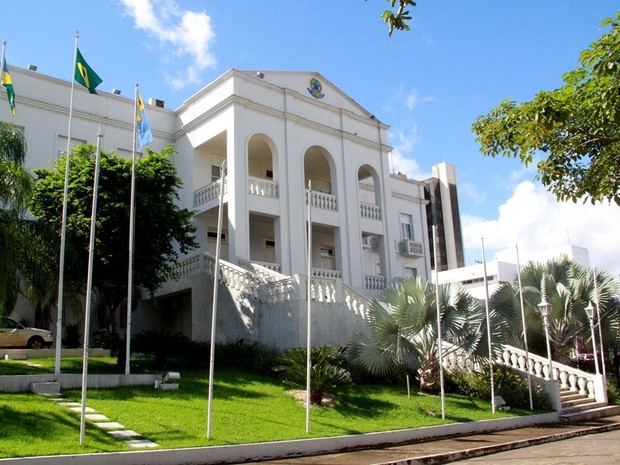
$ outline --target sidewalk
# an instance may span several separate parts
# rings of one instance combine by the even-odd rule
[[[502,451],[514,449],[591,434],[620,429],[620,416],[613,416],[569,424],[556,424],[501,431],[484,434],[477,434],[390,447],[314,456],[254,462],[250,465],[376,465],[402,465],[441,464]]]

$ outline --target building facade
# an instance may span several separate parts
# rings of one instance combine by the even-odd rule
[[[464,248],[458,196],[456,170],[455,166],[444,162],[432,167],[432,177],[425,181],[425,197],[428,202],[427,209],[428,230],[431,231],[430,240],[430,253],[431,269],[441,271],[455,269],[465,266]],[[435,226],[433,239],[433,225]]]
[[[173,160],[184,185],[180,193],[180,206],[193,210],[199,248],[179,262],[177,279],[166,283],[154,299],[142,301],[136,316],[138,327],[164,327],[201,340],[209,339],[213,289],[213,257],[218,239],[219,193],[224,189],[223,226],[220,238],[222,265],[217,337],[222,340],[245,338],[283,347],[301,345],[305,339],[305,310],[309,291],[318,334],[317,343],[344,343],[353,330],[363,329],[366,300],[394,281],[413,276],[430,277],[429,235],[423,182],[389,173],[387,126],[319,74],[312,72],[255,72],[230,70],[195,94],[175,110],[166,109],[160,100],[146,106],[157,151],[173,143],[179,151]],[[12,74],[16,89],[18,112],[14,118],[2,107],[0,117],[22,129],[28,143],[27,168],[46,166],[66,150],[71,83],[13,67]],[[99,125],[103,125],[103,149],[128,157],[132,155],[134,99],[102,91],[95,97],[76,85],[74,93],[71,145],[95,141]],[[308,214],[311,222],[310,261],[308,265]]]

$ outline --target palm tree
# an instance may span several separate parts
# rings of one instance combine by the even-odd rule
[[[419,278],[399,282],[386,289],[371,305],[368,314],[369,335],[356,333],[348,348],[353,362],[360,363],[370,374],[379,376],[386,375],[399,366],[410,366],[417,369],[421,390],[435,392],[440,390],[437,375],[439,370],[438,357],[437,316],[435,290],[431,284]],[[479,342],[486,336],[485,316],[477,301],[468,294],[460,285],[452,284],[439,285],[439,303],[441,318],[442,339],[448,343],[443,346],[444,351],[459,350],[471,355],[475,355],[480,346]]]
[[[599,303],[602,328],[607,327],[619,310],[614,297],[619,290],[611,274],[595,269],[596,286],[593,272],[565,257],[561,257],[542,263],[529,262],[521,271],[521,277],[529,345],[533,352],[546,354],[543,320],[538,308],[543,296],[550,305],[548,319],[550,344],[554,360],[567,364],[572,349],[578,340],[586,340],[590,338],[590,326],[584,310],[590,301]],[[518,289],[518,280],[511,284],[507,283],[497,290],[491,298],[491,304],[502,316],[509,328],[509,342],[515,345],[521,345],[522,335],[522,327]],[[594,294],[597,287],[598,294]]]
[[[26,152],[26,141],[22,134],[11,124],[4,122],[0,122],[0,314],[10,314],[17,298],[18,280],[17,270],[23,236],[22,225],[23,214],[26,210],[33,186],[33,180],[31,176],[23,166]]]

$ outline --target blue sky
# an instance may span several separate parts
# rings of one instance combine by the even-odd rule
[[[142,96],[160,98],[171,109],[229,69],[318,71],[390,127],[389,142],[393,147],[392,168],[419,179],[429,177],[432,165],[444,161],[456,165],[468,265],[481,258],[480,239],[484,235],[487,259],[518,244],[524,254],[569,243],[588,248],[592,264],[620,276],[620,208],[606,205],[590,206],[557,203],[535,180],[535,168],[524,169],[517,160],[482,157],[470,128],[477,116],[489,112],[501,99],[529,100],[539,91],[560,87],[563,73],[577,67],[579,52],[601,36],[600,21],[615,14],[618,3],[610,1],[540,0],[460,0],[448,1],[418,0],[409,32],[395,31],[391,39],[379,16],[388,4],[382,0],[247,1],[147,0],[119,0],[81,1],[20,0],[4,10],[2,40],[7,41],[8,66],[38,65],[38,72],[70,81],[72,75],[74,36],[78,30],[80,51],[104,81],[98,89],[109,91],[116,87],[131,97],[134,84],[139,82]],[[14,83],[19,98],[19,82]]]

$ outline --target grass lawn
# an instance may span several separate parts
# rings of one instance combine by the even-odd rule
[[[151,385],[108,389],[89,389],[87,399],[87,406],[166,448],[174,448],[257,442],[364,433],[529,414],[529,410],[515,409],[493,415],[489,403],[454,394],[446,395],[446,420],[441,420],[441,404],[439,396],[413,394],[408,398],[404,386],[363,385],[342,387],[331,407],[313,407],[311,413],[311,434],[305,434],[305,404],[295,399],[278,380],[267,376],[244,372],[234,369],[216,367],[214,389],[212,439],[206,440],[208,370],[181,370],[180,388],[176,391],[155,390]],[[91,424],[87,424],[85,447],[79,446],[79,416],[43,397],[28,393],[16,394],[0,393],[0,458],[25,456],[130,450],[121,440],[114,439]],[[0,361],[0,375],[21,367],[12,365],[20,362]],[[67,390],[62,393],[69,401],[80,401],[81,390]],[[89,364],[89,372],[97,372],[97,363],[106,364],[104,360],[93,359]],[[74,364],[81,369],[81,360]]]

